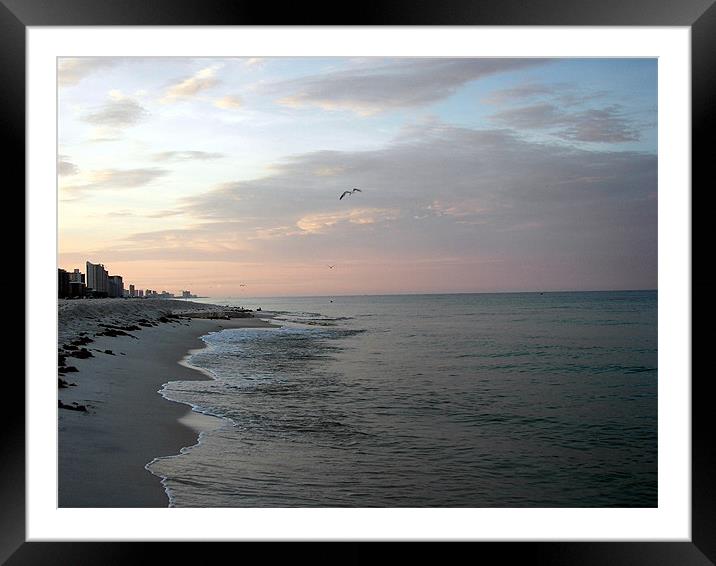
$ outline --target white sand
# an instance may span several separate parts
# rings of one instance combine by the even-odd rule
[[[61,376],[67,381],[78,385],[59,389],[58,398],[65,404],[77,403],[88,407],[87,413],[58,408],[59,456],[59,507],[167,507],[169,502],[159,479],[143,468],[155,457],[178,454],[181,447],[195,445],[199,432],[216,428],[217,419],[191,412],[189,406],[167,400],[158,393],[164,383],[175,380],[198,380],[209,379],[203,373],[179,363],[189,350],[204,347],[198,336],[229,327],[271,327],[267,321],[256,318],[236,318],[229,320],[192,319],[166,323],[130,332],[133,336],[95,337],[95,333],[102,330],[101,324],[134,325],[138,319],[154,319],[171,311],[191,312],[195,316],[207,309],[206,305],[182,301],[105,299],[95,300],[59,301],[60,345],[86,332],[95,340],[85,346],[95,356],[87,359],[67,358],[66,363],[80,370]],[[209,306],[214,312],[221,307]],[[103,350],[112,350],[112,356]]]

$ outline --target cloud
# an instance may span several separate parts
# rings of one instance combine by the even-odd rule
[[[395,209],[361,208],[342,211],[306,215],[296,222],[296,226],[302,231],[306,233],[322,233],[340,224],[355,224],[359,225],[374,224],[378,222],[384,222],[395,219],[399,216],[399,211]]]
[[[437,216],[483,214],[489,209],[492,215],[527,210],[532,206],[559,207],[592,199],[610,199],[654,186],[656,156],[635,152],[587,151],[556,145],[530,143],[508,130],[476,130],[437,123],[417,125],[407,130],[389,146],[369,151],[321,151],[295,156],[276,165],[269,176],[258,179],[222,184],[200,195],[185,199],[181,205],[188,214],[209,220],[240,218],[247,220],[294,217],[293,223],[311,213],[332,213],[344,206],[364,208],[370,203],[372,208],[431,211]],[[353,196],[350,201],[337,201],[343,189],[354,186],[362,188],[364,192]],[[315,175],[320,171],[335,171],[337,175]],[[325,209],[316,212],[316,205]]]
[[[545,103],[526,107],[515,108],[499,112],[492,115],[492,119],[505,125],[519,129],[533,129],[552,128],[560,126],[563,120],[565,115],[552,104]]]
[[[226,206],[232,211],[227,217],[232,217],[236,211],[237,206],[243,199],[242,183],[238,182],[221,183],[213,189],[197,196],[188,197],[184,199],[184,211],[201,218],[224,218],[227,216],[217,213],[221,207]]]
[[[150,259],[200,261],[220,260],[229,257],[237,259],[245,255],[251,248],[250,242],[239,234],[237,222],[221,222],[192,225],[188,227],[142,232],[130,235],[123,242],[101,251],[101,256],[110,258],[114,261],[123,260],[146,260]]]
[[[164,152],[156,153],[152,156],[153,161],[176,162],[192,160],[210,160],[224,158],[225,154],[215,152],[193,151],[168,151]]]
[[[565,82],[550,83],[524,82],[511,87],[497,90],[482,100],[488,104],[517,104],[534,103],[538,101],[555,103],[563,107],[572,106],[579,106],[591,100],[607,98],[611,93],[603,90],[586,90],[578,84]]]
[[[276,266],[325,258],[385,266],[380,275],[390,278],[395,260],[403,261],[402,281],[419,281],[419,275],[410,276],[410,266],[434,264],[435,258],[454,258],[458,264],[480,266],[443,276],[467,289],[488,284],[503,288],[511,281],[558,288],[586,288],[614,283],[634,288],[655,287],[657,272],[657,157],[652,154],[630,151],[584,150],[563,144],[533,143],[510,130],[478,130],[437,122],[425,122],[414,125],[384,147],[360,151],[319,151],[295,155],[280,162],[263,178],[223,183],[199,195],[181,198],[172,203],[168,216],[178,212],[184,215],[176,229],[139,233],[107,253],[107,258],[119,254],[126,259],[166,259],[257,263]],[[355,186],[364,191],[339,201],[343,190]],[[337,171],[336,175],[315,175],[318,170]]]
[[[345,171],[345,168],[340,166],[336,166],[332,167],[320,167],[314,170],[314,174],[318,176],[335,176],[339,175]]]
[[[460,200],[459,204],[453,203],[447,203],[439,199],[437,199],[427,206],[425,211],[430,213],[421,217],[421,219],[430,215],[452,217],[462,221],[469,218],[473,219],[490,211],[483,204],[480,199],[467,199]]]
[[[137,216],[133,211],[129,210],[121,210],[117,211],[113,211],[106,213],[106,216],[112,218],[124,218],[135,217]]]
[[[96,170],[86,173],[82,183],[62,186],[61,189],[66,194],[78,196],[94,191],[129,189],[145,186],[169,173],[168,170],[157,168],[141,168],[139,169],[128,169],[124,170],[112,169]]]
[[[561,138],[569,140],[606,143],[636,141],[640,140],[640,134],[636,125],[622,114],[616,105],[601,109],[591,109],[569,115],[565,120],[565,129],[557,134]]]
[[[227,95],[219,99],[214,102],[214,106],[219,108],[228,110],[233,109],[237,109],[242,107],[242,102],[239,96],[233,95]]]
[[[338,71],[276,83],[265,88],[275,94],[284,93],[278,101],[282,105],[293,107],[315,106],[328,110],[348,110],[361,115],[369,115],[388,110],[422,106],[448,97],[464,84],[491,75],[544,64],[545,60],[535,59],[472,58],[411,58],[390,61],[382,65],[372,65],[344,71]]]
[[[518,129],[552,130],[554,135],[564,140],[603,143],[615,143],[640,140],[640,133],[637,125],[623,114],[619,106],[614,105],[599,109],[590,109],[579,111],[567,111],[547,102],[535,105],[505,110],[492,115],[492,119],[496,122],[512,128]]]
[[[110,91],[109,100],[102,105],[85,114],[82,118],[82,120],[97,127],[96,134],[102,134],[95,136],[97,138],[106,138],[115,135],[125,128],[135,125],[144,119],[148,114],[145,108],[133,98],[124,95],[118,91]]]
[[[599,107],[595,101],[608,99],[610,95],[604,91],[594,91],[586,92],[577,85],[569,83],[523,83],[512,87],[495,91],[483,101],[491,104],[508,105],[506,109],[494,113],[490,118],[497,124],[519,130],[541,130],[560,139],[571,141],[601,143],[619,143],[639,140],[643,125],[627,116],[620,105],[614,104]],[[508,106],[512,104],[519,104],[522,106]]]
[[[558,85],[551,85],[540,83],[523,83],[512,87],[498,90],[494,92],[489,96],[485,98],[485,102],[493,104],[498,104],[532,98],[546,96],[554,96],[558,89],[563,89],[568,86],[562,83]]]
[[[178,216],[184,214],[183,211],[178,210],[167,209],[145,215],[149,218],[165,218],[174,216]]]
[[[512,266],[559,260],[563,266],[591,261],[589,269],[623,270],[623,280],[656,282],[656,213],[657,161],[655,155],[628,151],[588,151],[568,146],[529,142],[510,130],[477,130],[440,123],[423,123],[407,130],[386,147],[365,151],[321,151],[297,155],[280,163],[264,178],[222,184],[198,196],[181,200],[178,208],[205,225],[222,224],[258,246],[242,253],[242,259],[281,261],[323,253],[351,257],[499,257]],[[339,202],[343,188],[360,187],[363,191]],[[340,175],[316,176],[316,170],[341,170]],[[236,255],[227,248],[223,257],[231,261]]]
[[[85,57],[87,58],[59,58],[57,70],[58,76],[58,86],[63,87],[74,86],[86,77],[99,70],[109,68],[116,64],[117,59],[109,58]]]
[[[200,70],[192,76],[181,80],[167,88],[161,102],[164,103],[171,103],[186,99],[190,99],[203,92],[210,89],[219,84],[219,80],[215,77],[216,71],[223,65],[219,64],[215,64]]]
[[[77,165],[68,161],[67,156],[62,155],[58,155],[57,162],[57,171],[59,176],[70,176],[75,175],[80,171]]]

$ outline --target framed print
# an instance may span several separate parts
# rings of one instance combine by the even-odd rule
[[[186,559],[203,550],[171,542],[333,542],[329,560],[365,561],[382,551],[375,542],[474,542],[485,556],[559,564],[709,564],[714,560],[713,457],[704,380],[692,370],[692,180],[705,171],[716,10],[708,1],[574,7],[562,2],[478,7],[470,3],[375,6],[354,21],[322,20],[309,8],[275,14],[229,2],[96,4],[5,1],[0,7],[8,164],[25,184],[27,217],[26,382],[11,398],[25,399],[24,412],[8,425],[3,481],[3,557],[10,564],[128,560],[148,542],[162,541],[162,551]],[[302,543],[288,552],[327,556],[325,551]]]

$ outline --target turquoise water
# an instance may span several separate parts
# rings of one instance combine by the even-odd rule
[[[428,295],[206,300],[273,311],[283,326],[276,329],[229,329],[203,337],[209,348],[193,355],[189,363],[213,373],[214,381],[169,382],[163,394],[225,419],[219,429],[203,434],[200,443],[178,456],[157,460],[150,469],[163,477],[173,505],[204,507],[372,506],[389,507],[534,507],[657,506],[657,291],[622,292]]]

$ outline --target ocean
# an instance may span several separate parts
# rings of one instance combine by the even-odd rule
[[[192,405],[196,411],[223,418],[218,429],[202,433],[199,443],[174,456],[156,459],[148,468],[162,478],[173,507],[657,507],[657,291],[595,292],[417,295],[210,299],[205,302],[237,305],[274,312],[281,328],[227,329],[202,337],[208,347],[191,355],[187,362],[211,374],[214,380],[169,382],[161,392],[165,397]]]

